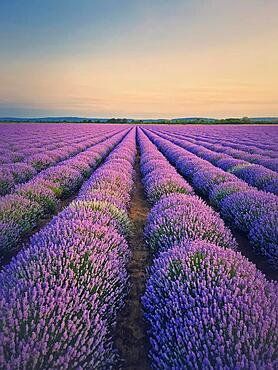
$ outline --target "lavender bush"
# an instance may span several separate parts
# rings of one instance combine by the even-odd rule
[[[260,191],[251,190],[234,193],[225,198],[221,204],[221,215],[227,220],[236,228],[245,232],[249,232],[253,222],[262,216],[267,214],[270,212],[278,210],[278,206],[277,197],[274,195]]]
[[[252,222],[249,233],[249,238],[251,243],[256,250],[265,255],[268,260],[274,268],[278,269],[278,210],[274,211],[271,211],[264,214],[260,217]]]
[[[264,368],[274,369],[277,365],[277,304],[278,288],[277,284],[266,281],[265,277],[245,258],[240,254],[203,241],[185,242],[159,255],[150,270],[145,294],[142,300],[145,311],[145,317],[149,325],[150,353],[153,369],[235,369]]]
[[[183,199],[182,204],[170,206],[166,208],[161,209],[159,202],[152,209],[148,217],[145,229],[145,235],[148,245],[155,251],[165,250],[171,247],[183,239],[194,240],[199,239],[211,242],[226,248],[236,248],[236,243],[232,236],[231,232],[225,226],[219,215],[201,201],[196,196],[188,196]],[[166,197],[161,200],[165,203]]]

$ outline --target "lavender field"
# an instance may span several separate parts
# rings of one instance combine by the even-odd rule
[[[69,124],[0,124],[0,369],[18,370],[69,369],[278,369],[278,126],[179,125]]]

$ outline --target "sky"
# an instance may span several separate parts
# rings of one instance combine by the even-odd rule
[[[278,0],[43,0],[0,0],[0,116],[34,117],[51,116],[166,118],[199,116],[208,117],[278,116]]]

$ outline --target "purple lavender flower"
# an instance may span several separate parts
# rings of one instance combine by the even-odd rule
[[[39,183],[34,181],[31,181],[27,183],[17,186],[15,193],[24,197],[39,204],[43,210],[45,214],[53,214],[57,208],[58,200],[55,195],[54,191],[48,186],[45,185],[44,182]]]
[[[263,215],[252,223],[249,234],[249,238],[251,243],[257,252],[261,254],[265,255],[268,260],[273,266],[274,268],[278,268],[278,210],[276,210]]]
[[[211,191],[209,193],[209,199],[213,206],[220,210],[221,207],[221,202],[228,196],[234,193],[248,190],[252,190],[252,188],[247,184],[242,181],[238,180],[234,181],[229,181],[221,183],[219,185],[212,187]]]
[[[80,172],[65,165],[58,165],[60,166],[51,167],[40,174],[38,178],[45,180],[49,180],[57,184],[62,191],[62,196],[64,197],[68,196],[80,186],[82,182],[83,178]]]
[[[253,222],[262,216],[266,215],[270,212],[278,210],[278,199],[275,195],[261,191],[251,190],[234,193],[225,198],[221,203],[221,214],[225,220],[227,220],[234,227],[245,232],[249,232]]]
[[[142,300],[145,312],[145,317],[149,326],[148,332],[150,343],[150,356],[153,369],[199,369],[203,368],[220,369],[275,368],[277,363],[275,348],[278,342],[277,333],[277,307],[278,285],[266,280],[263,274],[258,271],[255,266],[239,253],[202,241],[185,242],[159,255],[149,272],[150,276]]]
[[[26,163],[12,163],[14,164],[10,164],[2,165],[2,172],[10,174],[14,177],[14,181],[16,184],[25,182],[29,180],[37,174],[37,171],[30,165]]]
[[[188,195],[180,205],[176,205],[161,209],[158,202],[156,206],[152,209],[148,217],[145,229],[145,235],[148,245],[155,251],[159,251],[168,249],[183,239],[194,240],[199,239],[208,241],[226,248],[236,248],[236,243],[229,229],[225,227],[224,223],[218,214],[209,207],[203,204],[197,197]],[[165,203],[166,197],[161,200]]]
[[[6,195],[7,194],[12,190],[15,185],[14,178],[11,173],[3,172],[1,170],[0,175],[0,196]]]
[[[36,202],[28,199],[22,196],[14,194],[15,195],[7,195],[0,200],[0,222],[11,226],[11,231],[6,233],[17,234],[19,229],[21,235],[32,230],[36,226],[38,221],[42,216],[43,212],[41,206]],[[0,250],[7,250],[7,245],[3,242],[5,244],[0,246]],[[10,247],[13,248],[16,246],[10,243]],[[11,238],[16,242],[18,238]],[[9,227],[5,225],[6,229]],[[16,226],[16,232],[15,229],[15,224]]]
[[[77,156],[71,159],[66,162],[67,165],[70,165],[71,168],[76,170],[80,172],[83,176],[88,177],[90,174],[92,170],[91,166],[90,165],[87,161],[83,160]]]
[[[12,221],[5,221],[7,222],[0,221],[0,255],[2,256],[10,253],[20,240],[21,235],[20,234],[21,230],[19,226],[15,223]]]
[[[40,153],[29,156],[26,160],[27,163],[33,166],[36,170],[40,171],[45,169],[49,167],[54,164],[55,164],[55,159],[53,154],[48,153],[44,152],[45,153]]]
[[[13,161],[13,160],[11,155],[7,153],[8,154],[1,154],[0,152],[0,165],[5,164],[12,163]]]
[[[276,177],[265,182],[262,187],[264,191],[272,193],[278,196],[278,180]]]
[[[229,157],[228,158],[219,160],[216,165],[226,171],[233,169],[233,168],[241,166],[242,169],[245,166],[250,166],[251,164],[245,161]]]
[[[139,142],[141,149],[141,170],[143,178],[144,189],[150,203],[154,204],[159,201],[161,197],[174,193],[194,194],[191,186],[179,175],[175,169],[140,130],[139,132]],[[145,161],[146,157],[148,159],[151,152],[151,157],[149,161]]]
[[[144,164],[145,163],[141,161],[141,166],[143,175],[146,176],[150,173],[155,170],[156,172],[159,168],[160,171],[166,171],[169,167],[170,164],[169,163],[166,159],[166,158],[162,156],[162,159],[160,156],[159,159],[150,159]]]
[[[162,196],[168,195],[174,193],[193,194],[193,190],[191,186],[183,179],[179,176],[163,176],[159,177],[157,176],[152,179],[152,177],[145,185],[145,190],[147,194],[150,203],[154,204],[160,200]]]
[[[84,231],[87,225],[87,232],[82,232],[71,222],[57,225],[62,227],[61,233],[54,224],[49,230],[33,240],[33,244],[19,255],[0,275],[1,287],[0,298],[1,314],[1,363],[14,369],[25,368],[31,369],[48,367],[55,368],[67,368],[75,364],[86,368],[109,367],[115,362],[116,358],[112,345],[108,328],[115,323],[115,317],[122,303],[127,282],[127,274],[122,260],[119,256],[119,247],[123,254],[127,247],[123,239],[107,230],[100,228],[96,229],[93,224],[79,223]]]
[[[190,157],[184,157],[186,158],[181,157],[176,163],[177,168],[183,176],[185,176],[187,179],[192,180],[192,177],[196,171],[206,171],[208,168],[208,163],[202,159]]]
[[[66,214],[72,213],[72,217],[77,217],[81,219],[83,218],[79,214],[85,214],[87,218],[91,218],[96,212],[100,212],[104,215],[113,219],[116,224],[118,229],[122,234],[127,235],[131,233],[132,229],[132,225],[128,217],[128,214],[123,210],[117,207],[113,204],[107,201],[100,201],[94,200],[88,201],[80,200],[76,200],[69,205],[66,210]],[[61,218],[64,214],[62,213]]]
[[[229,182],[234,180],[234,176],[230,174],[226,173],[222,170],[215,168],[214,168],[208,171],[204,171],[203,169],[198,171],[193,174],[192,179],[193,187],[203,194],[207,195],[206,194],[213,189],[214,186],[222,183]]]
[[[278,182],[278,174],[271,170],[259,165],[251,165],[246,167],[240,168],[235,167],[232,171],[235,175],[245,181],[249,184],[263,190],[267,190],[264,188],[267,187],[269,182],[276,181],[277,184]]]
[[[278,159],[274,158],[273,159],[271,158],[265,158],[264,156],[264,159],[262,159],[257,163],[272,170],[276,172],[278,172]]]

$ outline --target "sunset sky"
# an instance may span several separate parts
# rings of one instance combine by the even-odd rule
[[[19,116],[23,117],[54,116],[123,117],[145,118],[202,116],[207,117],[278,116],[278,0],[78,0],[0,0],[0,116]]]

